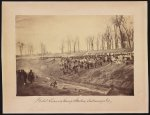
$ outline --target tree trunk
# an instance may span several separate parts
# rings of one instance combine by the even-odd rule
[[[121,48],[124,48],[124,45],[123,34],[121,30],[121,28],[122,27],[118,26],[119,27],[120,35],[121,39],[120,37],[121,43]]]
[[[114,26],[115,38],[115,49],[118,49],[118,42],[117,33],[117,29],[115,25]]]
[[[124,26],[125,25],[122,25],[126,32],[128,41],[129,47],[130,48],[131,48],[131,44],[130,40],[129,36],[130,38],[128,31]]]

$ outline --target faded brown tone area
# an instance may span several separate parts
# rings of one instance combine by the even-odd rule
[[[87,3],[83,2],[67,3],[69,2],[63,3],[54,2],[50,3],[43,2],[35,3],[29,2],[31,3],[23,2],[19,3],[15,2],[3,2],[2,7],[2,24],[3,22],[2,29],[2,66],[3,98],[3,107],[4,113],[53,113],[57,112],[64,113],[74,113],[78,112],[85,113],[114,113],[119,112],[123,113],[136,112],[134,113],[148,112],[148,78],[147,71],[148,73],[147,66],[147,26],[147,2],[89,2]],[[131,15],[131,13],[134,17],[135,39],[135,67],[134,72],[135,80],[134,84],[135,90],[135,94],[133,97],[115,96],[110,96],[112,103],[110,104],[90,103],[83,104],[85,103],[62,103],[64,104],[58,103],[45,103],[35,104],[34,101],[39,96],[17,97],[16,94],[16,59],[15,54],[16,56],[16,52],[15,21],[15,15],[47,15],[86,15],[84,14],[91,15],[95,14],[98,15],[112,15],[116,14]],[[84,98],[85,100],[90,99],[97,100],[106,99],[106,96],[82,96],[78,98],[80,99]],[[69,99],[76,99],[76,96],[51,96],[55,100],[62,100],[66,98]],[[44,98],[48,98],[46,95]]]
[[[66,42],[68,38],[72,41],[78,38],[80,41],[80,49],[82,50],[86,50],[86,39],[90,36],[94,36],[96,40],[97,36],[102,36],[102,35],[105,31],[108,25],[114,32],[113,21],[113,17],[114,19],[115,15],[49,15],[45,16],[39,15],[18,15],[15,17],[16,29],[16,42],[23,42],[26,44],[33,44],[34,48],[34,53],[40,53],[40,43],[43,42],[46,46],[48,52],[55,53],[60,53],[61,51],[61,47],[62,41]],[[127,26],[133,26],[133,16],[131,15],[124,15],[125,18],[127,22]],[[67,51],[67,47],[65,45],[64,50]],[[16,54],[19,54],[18,48],[17,50]],[[96,49],[96,46],[94,46],[94,49]],[[97,40],[93,41],[96,42],[96,41]]]

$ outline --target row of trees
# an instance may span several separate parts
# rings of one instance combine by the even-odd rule
[[[96,50],[112,49],[127,48],[133,48],[134,46],[133,38],[134,36],[133,23],[131,19],[130,22],[127,18],[127,17],[121,15],[117,15],[113,17],[112,18],[112,24],[107,26],[105,32],[100,34],[99,32],[97,36],[88,36],[86,39],[86,47],[87,51]],[[64,53],[64,51],[65,43],[68,50],[69,53],[78,51],[81,49],[76,50],[77,42],[79,45],[79,39],[75,40],[71,40],[69,39],[64,42],[62,42],[61,47],[61,52]],[[71,49],[72,46],[72,51]]]
[[[17,47],[20,53],[20,55],[26,54],[27,55],[33,55],[34,51],[34,48],[32,44],[26,44],[23,42],[17,42]]]
[[[76,39],[72,40],[68,37],[68,39],[67,40],[63,40],[61,44],[61,53],[64,53],[65,45],[67,45],[67,52],[70,53],[75,52],[73,53],[78,52],[79,52],[80,48],[79,38],[77,36]]]
[[[88,37],[86,38],[87,50],[87,51],[92,50],[94,50],[94,45],[95,45],[97,51],[98,50],[103,49],[101,50],[107,49],[111,49],[128,48],[133,48],[134,46],[133,42],[134,32],[132,22],[130,22],[130,26],[128,21],[124,16],[116,16],[112,18],[112,24],[111,26],[107,26],[105,32],[101,34],[98,34],[95,38],[94,36]],[[94,40],[95,40],[95,44],[94,44]]]
[[[106,26],[106,28],[104,32],[102,33],[98,33],[97,35],[89,36],[86,38],[85,39],[86,45],[86,49],[87,51],[98,50],[112,49],[127,48],[133,48],[134,46],[134,40],[133,42],[134,34],[133,24],[132,20],[128,21],[130,20],[125,16],[119,15],[115,15],[117,16],[113,16],[111,20],[111,24]],[[79,38],[77,35],[75,39],[73,39],[68,36],[66,40],[62,40],[60,47],[62,53],[66,52],[71,53],[79,52],[80,50],[80,43]],[[34,49],[33,44],[30,43],[26,44],[22,42],[17,42],[17,46],[21,55],[22,55],[24,51],[24,54],[30,55],[34,54]],[[47,53],[46,46],[45,44],[41,43],[40,45],[40,49],[41,49],[40,53],[42,57]]]
[[[112,19],[113,27],[114,25],[115,38],[116,42],[115,40],[116,44],[115,42],[116,46],[117,49],[118,47],[117,40],[120,39],[121,44],[121,48],[133,48],[133,44],[130,42],[133,42],[134,33],[133,26],[133,22],[130,22],[130,27],[129,25],[127,21],[128,21],[124,16],[120,15],[121,16],[116,16],[113,18]],[[119,31],[119,35],[117,34]]]
[[[18,51],[19,49],[19,53],[22,57],[22,55],[33,55],[35,52],[33,44],[29,43],[19,42],[21,41],[17,42],[17,44],[16,44]],[[46,45],[44,43],[40,43],[40,52],[42,58],[45,54],[47,54],[48,53],[46,49]]]

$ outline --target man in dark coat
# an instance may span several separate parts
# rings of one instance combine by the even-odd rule
[[[20,74],[20,84],[23,85],[24,83],[24,71],[25,70],[21,69]]]
[[[24,84],[28,83],[27,82],[27,74],[23,69],[23,72]]]
[[[28,75],[28,80],[30,81],[31,85],[34,80],[34,75],[32,71],[31,69]]]

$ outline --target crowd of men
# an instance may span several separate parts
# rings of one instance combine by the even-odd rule
[[[117,53],[117,55],[113,54],[105,55],[107,54],[103,55],[92,55],[77,57],[66,57],[61,59],[61,65],[60,63],[61,69],[62,70],[64,74],[77,73],[81,70],[85,69],[96,68],[104,65],[105,64],[110,64],[108,63],[112,64],[114,63],[119,64],[124,63],[129,64],[133,64],[134,60],[134,58],[133,54],[129,53],[131,54],[122,54],[118,55]]]
[[[25,70],[21,69],[22,70],[18,70],[16,71],[17,77],[17,86],[20,86],[28,84],[27,83],[27,81],[32,84],[33,80],[34,82],[35,77],[33,72],[31,69],[29,73],[25,72]]]

